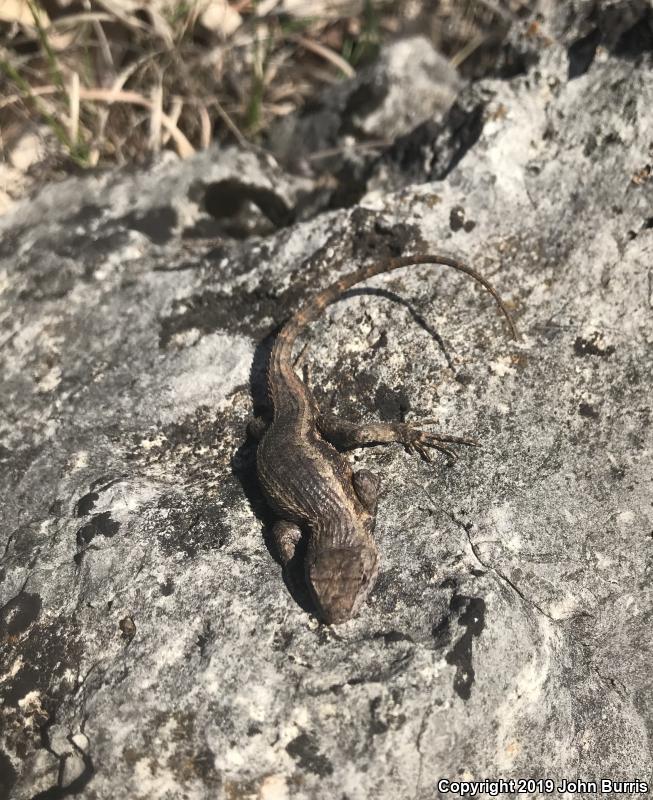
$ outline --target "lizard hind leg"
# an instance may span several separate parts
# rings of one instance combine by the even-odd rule
[[[301,529],[294,523],[285,520],[281,520],[274,523],[272,530],[272,536],[279,556],[284,567],[293,559],[298,544],[302,536]]]

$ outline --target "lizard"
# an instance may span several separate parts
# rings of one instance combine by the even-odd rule
[[[369,445],[397,442],[429,461],[428,447],[434,448],[453,458],[449,444],[478,445],[474,440],[426,431],[405,422],[357,425],[320,412],[310,387],[296,375],[292,352],[296,339],[306,326],[317,319],[325,308],[336,301],[350,288],[374,276],[409,266],[424,264],[450,267],[475,279],[493,296],[508,323],[512,337],[516,339],[516,331],[508,310],[494,287],[476,271],[454,258],[433,254],[417,254],[378,261],[345,275],[307,301],[282,327],[272,346],[266,372],[267,391],[272,408],[271,422],[256,417],[250,424],[250,433],[257,439],[256,466],[259,481],[266,499],[277,520],[272,527],[272,537],[284,568],[288,566],[303,535],[308,536],[304,568],[306,582],[318,617],[327,624],[343,623],[357,614],[375,584],[379,570],[379,557],[374,535],[380,478],[369,470],[353,470],[342,450]]]

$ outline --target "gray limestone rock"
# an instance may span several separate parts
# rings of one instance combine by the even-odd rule
[[[651,780],[653,720],[651,605],[653,538],[653,88],[650,52],[632,58],[600,47],[584,72],[570,79],[567,47],[542,41],[537,67],[510,80],[488,79],[472,88],[482,99],[477,134],[438,176],[391,192],[379,181],[356,206],[295,223],[292,209],[310,186],[256,155],[214,150],[188,163],[165,161],[150,172],[78,178],[47,189],[0,221],[0,660],[2,798],[293,798],[445,798],[439,779]],[[305,335],[319,402],[352,419],[437,418],[444,431],[479,438],[484,448],[460,452],[458,463],[428,465],[397,448],[365,450],[351,459],[383,476],[377,532],[382,561],[379,583],[359,617],[333,629],[315,622],[295,586],[287,587],[266,534],[270,518],[257,487],[244,425],[261,396],[262,369],[271,333],[309,292],[369,259],[424,250],[456,253],[491,278],[513,310],[521,338],[511,342],[490,298],[463,276],[425,266],[378,278],[335,306]],[[416,147],[405,165],[420,174],[422,151]]]
[[[289,115],[272,128],[268,145],[279,159],[291,167],[323,153],[319,160],[311,162],[315,171],[339,158],[357,143],[388,141],[407,133],[421,122],[447,110],[453,101],[461,83],[456,71],[424,36],[415,36],[394,42],[386,47],[377,62],[361,70],[355,79],[338,84],[324,91],[312,106],[300,113]],[[329,161],[326,154],[335,149]]]

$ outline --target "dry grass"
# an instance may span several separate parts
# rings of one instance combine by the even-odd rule
[[[476,49],[484,34],[473,22],[479,13],[495,15],[494,0],[442,0],[434,4],[412,0],[203,0],[72,0],[40,0],[0,0],[0,153],[5,159],[26,131],[38,128],[41,140],[45,131],[45,160],[58,167],[139,163],[164,148],[172,148],[183,158],[214,141],[236,140],[243,146],[257,145],[274,119],[298,109],[325,85],[353,76],[361,65],[374,59],[383,40],[404,30],[430,33],[434,41],[457,65]],[[428,6],[437,22],[427,30],[421,20]],[[500,17],[514,0],[497,0]]]
[[[381,40],[391,31],[399,3],[339,3],[338,16],[326,13],[310,18],[277,13],[277,3],[250,0],[193,2],[174,0],[160,6],[90,1],[83,12],[76,6],[57,8],[52,17],[31,0],[26,0],[15,20],[1,22],[0,67],[3,74],[0,119],[3,147],[8,148],[29,122],[43,122],[57,140],[60,155],[80,166],[138,161],[164,147],[172,147],[184,158],[214,139],[255,143],[272,120],[301,106],[320,86],[354,75],[357,67],[374,56]]]

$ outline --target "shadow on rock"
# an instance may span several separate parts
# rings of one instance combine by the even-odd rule
[[[307,536],[302,537],[290,562],[285,567],[282,563],[272,536],[272,527],[276,518],[266,501],[258,479],[256,467],[256,457],[257,441],[248,430],[245,439],[233,456],[231,461],[232,473],[240,483],[252,510],[263,526],[263,540],[270,555],[283,569],[282,576],[287,589],[295,602],[307,613],[315,614],[316,610],[306,586],[304,575],[304,566],[307,544]],[[267,394],[265,375],[274,341],[280,329],[278,328],[257,346],[254,353],[250,375],[250,389],[255,417],[259,417],[268,421],[271,417],[271,409]]]

